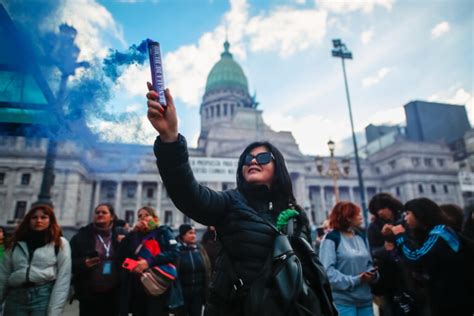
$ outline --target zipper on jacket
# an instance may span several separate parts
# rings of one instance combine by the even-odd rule
[[[29,277],[31,265],[33,259],[34,253],[36,249],[30,254],[28,249],[28,252],[29,258],[28,262],[28,266],[26,272],[26,282],[27,284],[30,283]]]
[[[273,203],[270,201],[268,205],[269,212],[270,211],[274,210],[273,209]]]
[[[189,252],[191,261],[192,269],[192,283],[191,292],[195,291],[194,290],[195,276],[194,277],[195,267],[193,257],[193,251],[191,248]]]

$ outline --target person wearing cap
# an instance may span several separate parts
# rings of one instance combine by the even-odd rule
[[[7,245],[4,260],[0,265],[0,305],[5,302],[3,313],[4,316],[17,315],[58,316],[62,314],[69,292],[71,277],[71,253],[69,243],[62,235],[61,229],[57,222],[52,206],[45,204],[34,204],[17,227]]]
[[[117,259],[117,251],[119,244],[118,236],[115,234],[114,225],[116,217],[114,209],[111,205],[103,203],[96,206],[94,210],[93,222],[81,228],[71,240],[72,261],[73,273],[74,297],[79,300],[79,310],[81,316],[89,315],[112,316],[118,315],[118,308],[119,278],[120,264]]]
[[[121,269],[121,278],[119,315],[128,316],[130,312],[133,316],[152,315],[158,316],[163,315],[168,316],[168,296],[169,289],[161,295],[157,296],[153,296],[148,293],[141,282],[142,273],[149,268],[170,264],[176,265],[179,254],[178,245],[169,226],[163,225],[160,226],[159,219],[155,211],[152,207],[144,206],[139,209],[137,213],[138,221],[134,226],[131,231],[120,243],[118,251],[118,259],[121,265],[128,258],[136,261],[137,265],[130,271],[126,269]]]
[[[205,300],[207,287],[210,279],[211,271],[211,266],[209,258],[203,246],[196,242],[196,231],[190,224],[182,224],[179,228],[179,233],[177,240],[179,244],[180,254],[178,265],[178,280],[180,281],[184,300],[184,308],[176,315],[183,316],[200,316]]]

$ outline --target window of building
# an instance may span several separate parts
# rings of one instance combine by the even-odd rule
[[[447,185],[446,184],[444,185],[443,186],[444,193],[447,193],[445,194],[449,193],[449,190]]]
[[[400,187],[397,186],[396,189],[396,195],[399,196],[401,195],[401,192]]]
[[[5,173],[0,173],[0,185],[6,184],[5,183]]]
[[[29,185],[30,183],[31,178],[31,174],[27,173],[23,174],[22,173],[21,180],[21,185]]]
[[[375,173],[377,174],[381,174],[381,171],[379,167],[375,167]]]
[[[128,225],[133,225],[134,223],[134,214],[135,214],[133,210],[126,210],[125,213],[125,221],[130,224]]]
[[[220,105],[216,105],[216,116],[219,117],[220,117],[221,112],[220,109]]]
[[[431,191],[432,193],[436,193],[436,187],[433,183],[431,186]]]
[[[211,118],[215,117],[214,116],[214,107],[213,106],[209,109],[211,109]]]
[[[389,165],[393,171],[396,167],[396,160],[393,160],[389,162]]]
[[[433,166],[433,162],[432,158],[424,158],[424,163],[426,167],[431,167]]]
[[[444,167],[445,163],[445,160],[440,158],[438,158],[437,161],[439,167]]]
[[[166,210],[165,213],[165,225],[172,225],[172,211],[170,210]]]
[[[418,157],[412,157],[412,160],[411,158],[413,166],[416,167],[420,165],[420,158]]]
[[[205,115],[206,119],[209,119],[209,110],[207,107],[205,110]]]
[[[424,191],[423,186],[424,185],[420,184],[419,183],[418,188],[419,193],[423,193]]]
[[[225,103],[223,105],[223,115],[226,116],[228,115],[228,105],[229,104]]]
[[[110,185],[107,189],[107,198],[114,198],[115,196],[115,187],[111,186]]]
[[[128,187],[127,190],[127,197],[130,198],[134,198],[135,196],[136,191],[135,187]]]
[[[146,192],[147,192],[146,195],[147,193],[147,198],[153,198],[154,196],[154,189],[152,188],[148,188]]]
[[[16,204],[15,210],[14,219],[23,219],[24,215],[25,217],[27,202],[25,201],[17,201]]]
[[[234,104],[231,104],[231,115],[235,114],[234,113]]]

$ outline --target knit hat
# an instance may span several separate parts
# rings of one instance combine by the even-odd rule
[[[181,226],[180,224],[179,231],[179,236],[183,236],[189,231],[193,229],[193,227],[191,225],[187,224],[182,224]]]

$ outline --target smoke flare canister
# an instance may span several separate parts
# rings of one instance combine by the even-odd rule
[[[163,106],[167,106],[164,91],[164,78],[163,74],[162,61],[159,42],[154,41],[150,39],[147,39],[147,43],[150,63],[152,83],[154,89],[158,94],[158,102]]]

